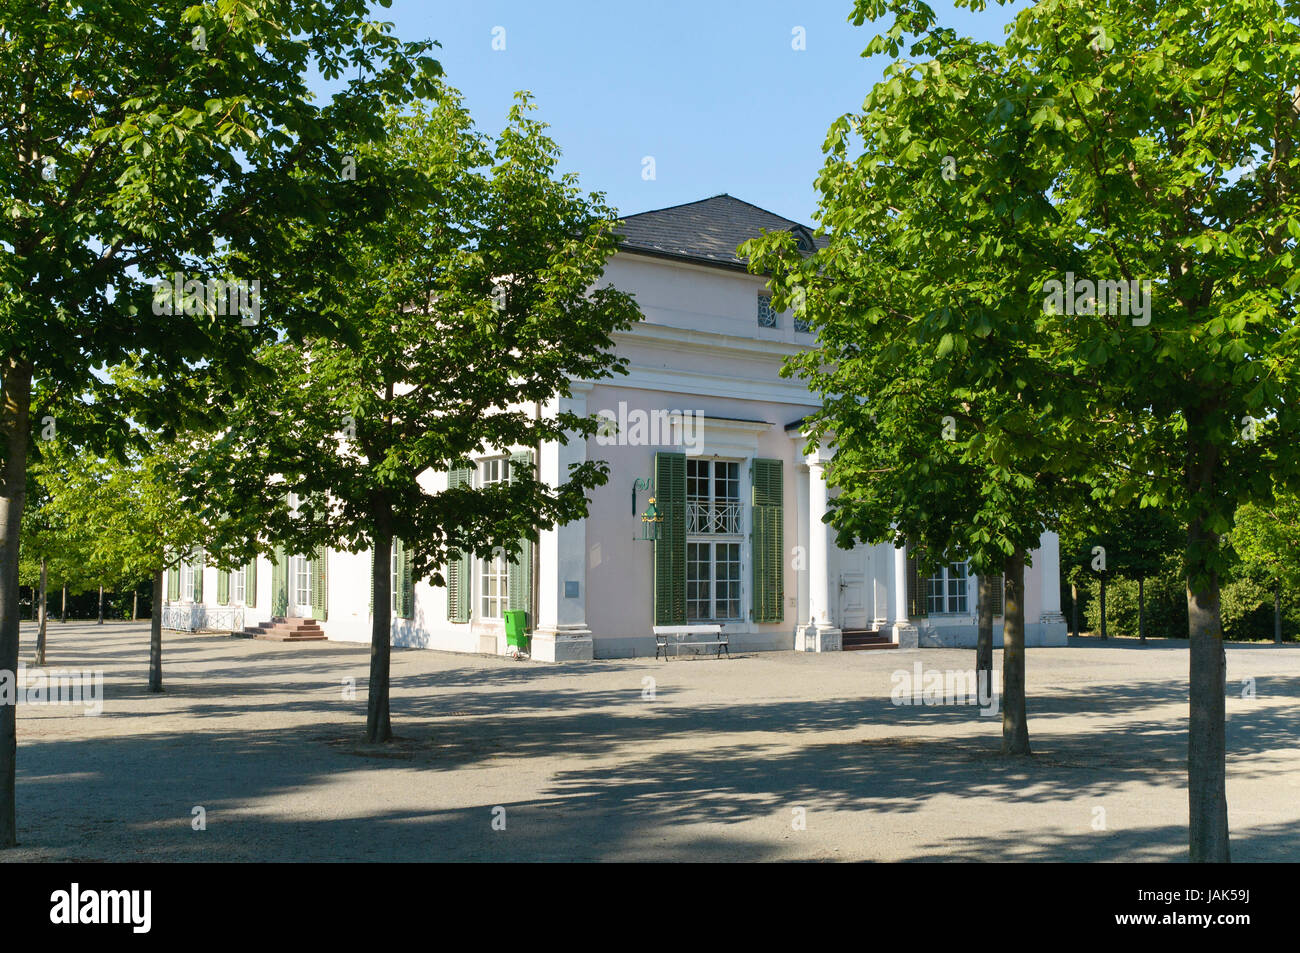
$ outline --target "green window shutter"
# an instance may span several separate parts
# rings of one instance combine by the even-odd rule
[[[414,612],[413,583],[409,550],[401,539],[394,538],[392,544],[397,566],[396,596],[397,616],[406,619],[413,618]]]
[[[193,598],[195,603],[202,603],[204,599],[203,595],[204,555],[201,551],[196,558],[194,569],[194,594]]]
[[[521,537],[517,551],[517,563],[507,563],[507,609],[527,612],[531,611],[532,581],[532,541],[526,537]],[[510,481],[514,483],[516,472],[531,468],[533,464],[533,456],[531,450],[510,455]],[[531,627],[532,621],[526,617],[526,627]]]
[[[180,571],[179,567],[174,567],[168,571],[168,601],[175,602],[179,600],[180,580]]]
[[[277,546],[273,554],[272,575],[271,608],[274,617],[281,618],[287,616],[288,600],[288,561],[284,546]]]
[[[448,620],[454,623],[468,623],[471,618],[470,560],[468,554],[452,550],[449,555],[445,574],[447,586],[447,612]],[[474,470],[473,466],[465,466],[449,471],[449,488],[454,488],[472,485]]]
[[[928,602],[922,579],[919,573],[917,558],[911,555],[911,548],[909,544],[906,548],[907,554],[907,591],[908,613],[909,619],[923,618],[928,615]]]
[[[229,573],[223,570],[218,570],[217,579],[217,603],[220,605],[229,605]]]
[[[312,605],[313,617],[319,621],[326,621],[328,617],[328,547],[322,545],[315,548],[312,563]]]
[[[753,526],[752,538],[753,618],[756,623],[782,622],[784,597],[783,585],[784,551],[783,522],[783,474],[781,461],[770,459],[754,459],[752,470],[752,504]]]
[[[990,579],[990,602],[992,606],[992,615],[996,617],[1004,615],[1003,602],[1003,577],[1001,573]]]
[[[255,557],[245,566],[245,604],[249,607],[256,607],[257,579],[257,558]]]
[[[656,506],[662,520],[654,547],[654,624],[661,626],[686,623],[686,458],[684,453],[658,452],[655,456],[655,490]]]

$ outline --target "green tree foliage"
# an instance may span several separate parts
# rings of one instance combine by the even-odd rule
[[[382,182],[349,181],[339,144],[350,146],[381,137],[384,105],[428,93],[439,71],[426,43],[403,43],[370,17],[367,0],[253,0],[200,4],[180,0],[0,0],[0,177],[7,184],[0,205],[0,382],[0,458],[0,669],[14,669],[18,653],[18,549],[32,427],[53,425],[72,442],[119,450],[133,438],[126,418],[167,436],[209,419],[220,405],[204,392],[241,383],[256,346],[275,337],[277,326],[311,326],[317,317],[291,312],[295,284],[342,265],[329,242],[313,250],[312,269],[300,269],[285,240],[295,219],[350,221],[371,213],[388,192]],[[191,280],[233,277],[222,270],[224,260],[256,262],[256,272],[232,276],[261,283],[266,320],[254,328],[210,302],[167,314],[154,311],[153,281],[178,273]],[[0,849],[16,843],[13,785],[16,753],[15,710],[0,708]],[[139,357],[142,373],[161,384],[144,404],[132,404],[92,369],[125,361]],[[318,102],[306,85],[313,69],[330,82],[357,71],[328,102]]]
[[[1273,603],[1273,639],[1282,640],[1283,593],[1293,593],[1300,589],[1300,498],[1280,490],[1272,500],[1244,504],[1238,509],[1230,540],[1233,549],[1241,562],[1234,568],[1239,590],[1234,593],[1234,614],[1242,620],[1235,626],[1240,632],[1253,631],[1247,617],[1254,615],[1261,601],[1260,590],[1267,590]]]
[[[846,247],[834,302],[849,299],[867,320],[883,288],[857,275],[849,253],[886,257],[892,247],[910,252],[907,290],[934,299],[933,285],[964,289],[964,301],[923,312],[937,358],[981,366],[1001,352],[1011,393],[1030,391],[1029,410],[1038,427],[1094,440],[1096,493],[1121,507],[1134,499],[1165,512],[1188,529],[1184,549],[1190,639],[1189,844],[1192,861],[1228,861],[1220,579],[1231,559],[1224,538],[1239,504],[1268,495],[1275,480],[1292,486],[1300,473],[1300,366],[1294,309],[1296,237],[1300,237],[1299,157],[1294,147],[1300,116],[1300,33],[1289,4],[1243,0],[1207,7],[1156,0],[1047,3],[1023,9],[996,51],[937,27],[932,9],[918,0],[859,0],[855,21],[889,17],[889,25],[866,49],[910,57],[891,64],[859,114],[836,121],[828,137],[822,220],[829,227],[883,238]],[[869,145],[861,162],[848,155],[856,136]],[[987,279],[999,259],[1005,263],[1002,282]],[[1010,442],[1022,428],[1000,427]],[[914,118],[928,108],[928,125]]]
[[[373,550],[373,607],[367,738],[376,742],[389,741],[390,553],[394,538],[402,539],[414,578],[445,584],[443,568],[452,552],[489,556],[500,547],[515,560],[521,538],[585,515],[587,493],[606,479],[605,465],[589,461],[546,483],[529,466],[512,466],[511,481],[484,488],[466,485],[431,494],[429,479],[481,451],[516,452],[594,432],[594,419],[544,409],[573,379],[594,380],[623,369],[612,355],[612,333],[640,319],[632,298],[610,287],[595,288],[616,245],[616,216],[599,195],[583,195],[572,175],[556,176],[558,151],[522,96],[511,111],[508,126],[493,140],[475,131],[454,90],[444,89],[433,109],[389,118],[395,132],[385,145],[361,154],[366,164],[413,172],[388,217],[361,230],[334,236],[356,268],[347,280],[321,276],[309,304],[329,317],[340,333],[287,339],[265,348],[261,356],[275,374],[267,384],[252,390],[232,413],[226,433],[195,454],[190,479],[212,513],[257,513],[264,532],[225,537],[216,551],[245,555],[247,547],[305,552],[322,543],[348,551]],[[298,239],[307,248],[323,237],[305,228]]]
[[[827,136],[818,216],[829,244],[810,256],[800,256],[790,234],[775,233],[748,244],[752,269],[772,273],[776,305],[804,311],[817,331],[819,346],[789,362],[784,372],[805,377],[823,402],[809,429],[836,445],[827,478],[841,491],[830,513],[843,545],[853,540],[909,539],[925,564],[965,555],[978,575],[1005,575],[1003,750],[1015,754],[1029,753],[1024,694],[1023,579],[1027,555],[1090,490],[1081,478],[1095,466],[1099,436],[1065,408],[1082,406],[1083,398],[1060,387],[1035,331],[1038,317],[1024,302],[1040,267],[1036,248],[1002,239],[1012,218],[1042,220],[1052,213],[1048,201],[1019,201],[1023,191],[1046,181],[1025,182],[1019,141],[993,119],[1006,107],[1006,78],[1015,66],[1001,47],[950,38],[931,47],[934,59],[916,68],[897,64],[868,95],[862,112],[837,120]],[[965,164],[944,161],[957,146],[935,147],[934,137],[963,145]]]
[[[141,579],[149,579],[153,586],[149,690],[162,692],[161,619],[163,573],[208,538],[214,529],[200,520],[196,503],[182,497],[176,485],[176,461],[171,455],[185,451],[154,441],[155,450],[145,453],[129,451],[125,461],[76,452],[48,453],[35,469],[49,499],[45,509],[59,524],[78,526],[78,556],[84,560],[85,575],[97,584],[132,586]],[[131,379],[122,371],[118,382],[131,387]]]

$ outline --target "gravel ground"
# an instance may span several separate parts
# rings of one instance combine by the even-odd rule
[[[165,695],[146,693],[148,623],[51,623],[48,667],[103,669],[105,702],[98,718],[69,705],[19,707],[18,846],[0,860],[152,861],[565,860],[1185,860],[1187,812],[1185,781],[1188,652],[1185,641],[1078,640],[1068,648],[1027,652],[1032,759],[1000,758],[1000,718],[981,718],[973,707],[897,707],[890,702],[891,674],[920,660],[927,670],[970,668],[974,653],[966,650],[877,651],[827,654],[764,653],[731,659],[626,660],[557,664],[394,649],[392,713],[397,742],[376,748],[362,743],[369,647],[332,641],[289,645],[209,635],[168,634],[164,639]],[[1228,794],[1234,861],[1300,860],[1300,646],[1236,645],[1228,647]],[[35,629],[24,624],[22,654],[30,663]],[[1246,678],[1254,679],[1255,698],[1241,697]],[[195,830],[194,811],[205,811],[206,830]]]

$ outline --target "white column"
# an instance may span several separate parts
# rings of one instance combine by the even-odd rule
[[[908,579],[908,562],[906,548],[894,547],[894,608],[892,630],[892,639],[902,649],[918,648],[919,643],[919,631],[909,620],[907,591]]]
[[[798,551],[802,554],[795,576],[796,580],[796,611],[795,615],[796,635],[801,627],[810,622],[811,616],[809,593],[809,568],[808,555],[811,544],[809,533],[809,501],[810,497],[809,482],[809,473],[806,466],[800,466],[796,472],[796,489],[798,529],[797,545],[802,548]]]
[[[541,532],[539,536],[538,621],[532,638],[531,655],[538,660],[556,661],[594,658],[594,643],[585,618],[586,596],[586,523],[584,519]],[[586,461],[585,439],[575,438],[564,444],[552,443],[542,444],[538,478],[554,487],[561,483],[569,471],[569,465]],[[572,397],[552,399],[543,409],[543,415],[552,416],[561,411],[571,411],[585,416],[587,412],[587,395],[593,385],[577,382],[571,385]]]
[[[811,616],[812,623],[824,628],[832,625],[831,586],[829,570],[829,556],[830,536],[829,527],[824,521],[828,500],[823,463],[810,461],[809,532],[809,565],[810,581],[809,585]]]
[[[1064,617],[1061,611],[1059,562],[1059,536],[1055,532],[1045,531],[1040,537],[1040,546],[1035,558],[1035,563],[1040,572],[1041,596],[1041,621],[1044,625],[1055,623],[1064,624]]]
[[[907,625],[909,621],[908,613],[907,584],[908,571],[907,562],[907,553],[905,547],[896,547],[894,551],[894,612],[893,619],[895,625]]]
[[[823,520],[828,508],[828,490],[825,477],[825,468],[832,454],[824,444],[805,458],[809,469],[808,539],[809,595],[811,622],[797,637],[797,647],[807,651],[839,651],[842,645],[841,632],[834,620],[836,588],[830,569],[832,538],[830,527]]]

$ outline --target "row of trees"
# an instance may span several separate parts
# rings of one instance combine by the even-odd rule
[[[373,550],[374,619],[367,737],[380,743],[391,737],[388,697],[390,545],[400,526],[415,576],[433,578],[460,553],[516,552],[520,539],[585,513],[587,493],[607,476],[595,461],[544,479],[520,465],[506,484],[429,495],[428,474],[452,469],[480,448],[526,448],[593,432],[596,423],[555,406],[573,378],[592,380],[618,372],[610,334],[640,318],[632,299],[610,287],[593,290],[616,243],[614,210],[557,170],[559,151],[522,96],[498,137],[479,133],[424,42],[403,43],[358,0],[265,0],[197,7],[185,2],[0,2],[0,175],[15,186],[0,207],[0,283],[0,378],[0,671],[17,669],[21,532],[33,473],[59,506],[103,548],[91,560],[118,564],[126,578],[152,576],[157,607],[167,564],[201,544],[220,568],[236,568],[257,553],[306,552],[316,545]],[[16,709],[0,706],[0,848],[15,844]],[[259,313],[237,312],[203,296],[208,279],[260,282]],[[161,691],[160,613],[153,613],[150,688]],[[323,103],[306,88],[310,69],[341,88]],[[152,284],[178,275],[188,300],[171,301]],[[56,439],[33,441],[33,425],[53,421]]]
[[[888,20],[866,51],[895,57],[861,108],[831,125],[818,186],[827,246],[804,258],[788,233],[749,242],[752,269],[774,274],[775,306],[804,309],[820,345],[788,366],[823,396],[823,409],[811,422],[813,438],[833,440],[837,449],[828,477],[841,491],[830,516],[842,539],[907,541],[926,563],[961,553],[978,573],[1005,574],[1003,751],[1028,754],[1023,647],[1023,579],[1026,557],[1045,528],[1081,538],[1107,532],[1095,513],[1165,512],[1181,532],[1190,639],[1189,844],[1192,861],[1228,861],[1220,580],[1230,563],[1229,533],[1239,507],[1272,499],[1300,483],[1300,337],[1295,332],[1295,243],[1300,234],[1300,30],[1276,2],[1236,0],[1210,10],[1158,0],[1039,4],[1018,13],[1003,43],[976,42],[940,26],[921,0],[858,0],[854,21]]]
[[[1121,515],[1107,531],[1065,539],[1062,543],[1062,574],[1067,618],[1075,635],[1085,628],[1107,638],[1113,629],[1144,639],[1149,635],[1182,637],[1188,629],[1180,530],[1175,521],[1157,510],[1140,510]],[[1300,500],[1280,491],[1274,498],[1240,505],[1227,538],[1228,566],[1221,587],[1221,617],[1225,636],[1233,639],[1296,638],[1300,604],[1289,598],[1300,582]]]

